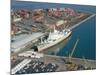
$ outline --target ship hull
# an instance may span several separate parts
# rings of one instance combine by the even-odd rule
[[[62,38],[58,39],[59,40],[52,42],[54,43],[46,44],[44,46],[40,48],[38,46],[38,52],[42,52],[42,51],[54,46],[58,44],[69,37],[71,34],[71,30],[69,33]]]

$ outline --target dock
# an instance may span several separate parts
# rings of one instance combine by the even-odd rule
[[[95,16],[97,15],[94,14],[92,15],[78,23],[68,28],[71,30],[72,30],[77,27],[81,24]]]
[[[95,66],[96,61],[95,60],[85,59],[85,62],[86,60],[88,64],[85,64],[84,59],[80,58],[75,58],[73,57],[72,56],[71,61],[76,64],[81,64],[88,67],[91,66],[94,68],[96,68],[96,64]],[[61,59],[61,61],[64,60],[69,61],[69,57],[61,56],[48,55],[45,55],[45,58],[50,58],[57,59]]]

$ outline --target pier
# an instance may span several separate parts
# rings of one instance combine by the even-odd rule
[[[95,66],[96,61],[94,60],[85,59],[85,60],[84,62],[84,59],[80,58],[73,58],[75,57],[71,58],[71,61],[76,64],[81,64],[88,67],[91,66],[94,68],[96,68],[96,64]],[[47,58],[52,58],[56,60],[59,59],[66,60],[64,61],[69,61],[69,57],[61,56],[49,55],[45,55],[45,58],[49,59]],[[85,61],[87,62],[89,64],[85,64]]]
[[[89,17],[76,24],[68,28],[71,30],[72,30],[77,27],[84,22],[90,19],[95,16],[97,15],[94,14]]]

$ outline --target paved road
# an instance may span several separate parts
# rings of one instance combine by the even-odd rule
[[[70,60],[69,59],[68,57],[55,56],[51,55],[44,55],[44,57],[38,58],[30,58],[22,57],[18,57],[18,59],[22,59],[20,58],[24,59],[22,58],[26,59],[30,59],[36,61],[38,60],[41,61],[45,62],[46,64],[50,63],[54,63],[59,65],[59,69],[58,67],[57,71],[65,71],[66,69],[66,65],[65,67],[66,64],[65,63]],[[83,59],[77,58],[71,58],[71,61],[76,64],[79,64],[89,67],[91,66],[92,68],[96,68],[96,61],[94,60]]]

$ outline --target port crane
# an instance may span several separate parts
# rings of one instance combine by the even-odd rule
[[[76,48],[79,41],[79,37],[76,41],[76,42],[73,48],[71,53],[69,55],[69,62],[71,62],[71,59],[74,53]]]

